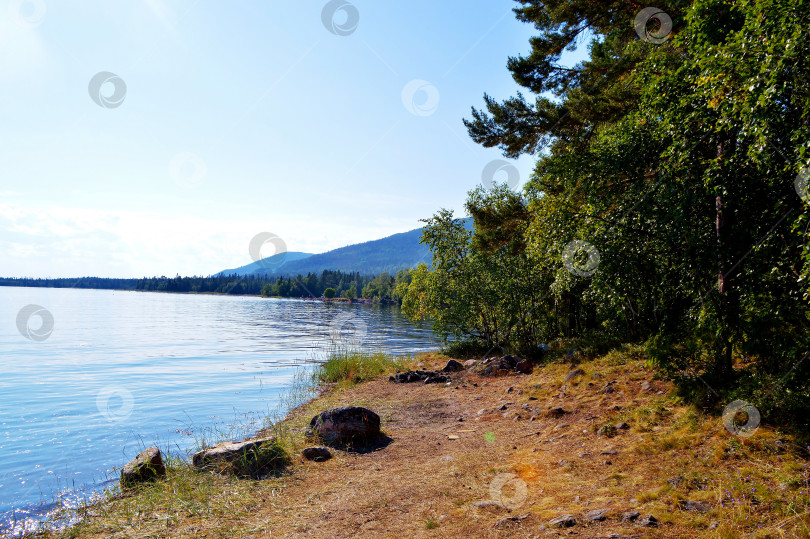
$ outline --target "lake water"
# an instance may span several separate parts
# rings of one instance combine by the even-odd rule
[[[114,485],[117,478],[115,471],[147,446],[155,444],[181,454],[193,450],[201,439],[243,438],[261,427],[266,417],[283,410],[283,396],[296,376],[305,375],[333,343],[404,353],[435,348],[439,345],[427,327],[415,328],[394,308],[275,299],[90,290],[0,287],[0,536],[29,529],[59,503],[72,506]],[[42,307],[47,311],[31,315],[36,309],[23,310],[28,304]]]

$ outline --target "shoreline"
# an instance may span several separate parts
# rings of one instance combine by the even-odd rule
[[[383,299],[375,303],[373,298],[357,298],[353,299],[343,298],[288,297],[280,296],[265,296],[261,294],[232,294],[220,292],[207,292],[151,290],[130,289],[118,288],[95,288],[73,287],[39,286],[23,286],[1,285],[0,286],[7,288],[40,289],[69,290],[100,290],[114,292],[129,292],[184,295],[206,295],[230,297],[251,297],[269,299],[283,299],[331,303],[363,304],[366,305],[399,305],[397,301],[389,299]]]
[[[740,464],[752,459],[772,463],[772,469],[745,470],[759,487],[773,482],[788,469],[807,469],[807,459],[788,434],[774,427],[760,427],[757,437],[746,441],[727,433],[718,417],[701,413],[677,400],[672,384],[655,380],[651,370],[633,353],[614,353],[580,364],[575,379],[562,357],[535,367],[534,373],[487,377],[470,368],[454,375],[452,384],[392,384],[386,372],[355,384],[345,380],[319,386],[315,396],[290,410],[275,427],[293,460],[281,476],[254,481],[189,470],[186,465],[173,465],[166,480],[145,485],[135,492],[89,507],[86,514],[89,518],[71,530],[72,537],[121,537],[124,529],[173,537],[194,537],[202,535],[267,537],[281,535],[317,537],[446,536],[506,537],[518,533],[550,533],[557,517],[572,516],[571,533],[587,536],[625,533],[659,537],[707,536],[777,528],[772,511],[793,503],[807,503],[793,487],[773,490],[768,507],[742,500],[746,483],[735,483]],[[368,454],[332,449],[333,457],[325,462],[308,462],[299,455],[307,444],[302,433],[314,413],[341,405],[363,405],[379,414],[389,444]],[[409,362],[409,368],[440,369],[448,359],[439,353],[423,353]],[[807,515],[782,522],[780,532],[808,525]],[[508,482],[517,487],[493,502],[493,484],[503,489]],[[209,507],[204,515],[189,513],[188,505]],[[656,525],[644,528],[640,521],[651,514]],[[588,520],[596,509],[604,512],[605,519]],[[635,511],[641,516],[624,522],[621,516]],[[190,492],[186,500],[177,500],[172,492]],[[160,522],[148,516],[155,512],[168,516]],[[144,513],[132,520],[132,511]]]

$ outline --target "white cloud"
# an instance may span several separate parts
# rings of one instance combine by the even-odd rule
[[[73,276],[135,277],[158,275],[204,275],[250,263],[248,245],[253,236],[264,231],[272,232],[283,238],[289,251],[321,252],[346,245],[378,238],[413,228],[415,224],[392,220],[371,226],[361,218],[352,223],[325,224],[305,216],[275,215],[266,220],[249,219],[229,221],[142,211],[116,211],[82,208],[40,207],[0,204],[0,251],[4,252],[0,265],[0,276],[64,277]]]

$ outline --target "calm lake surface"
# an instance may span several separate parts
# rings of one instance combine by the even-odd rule
[[[317,360],[322,360],[331,345],[358,345],[400,354],[439,347],[428,327],[416,328],[396,308],[333,304],[294,300],[69,289],[0,288],[0,536],[29,529],[59,502],[73,506],[115,484],[118,469],[143,448],[155,444],[179,454],[188,454],[203,438],[208,442],[248,436],[263,426],[265,418],[284,411],[286,394],[296,376],[305,376]],[[21,319],[28,338],[18,328],[20,310],[29,305],[43,306],[48,312]],[[49,336],[48,313],[52,315],[53,329]]]

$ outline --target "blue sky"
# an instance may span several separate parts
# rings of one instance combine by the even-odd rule
[[[193,0],[98,1],[2,0],[9,8],[0,10],[0,207],[0,275],[46,277],[89,275],[119,277],[208,274],[251,262],[247,247],[256,233],[271,232],[282,238],[290,251],[319,252],[416,228],[441,206],[462,212],[466,193],[478,184],[486,164],[502,157],[497,149],[483,149],[469,140],[461,120],[481,104],[484,91],[502,100],[519,90],[505,66],[508,56],[526,53],[533,27],[515,21],[512,0],[375,2],[352,0],[360,21],[346,36],[330,32],[321,20],[326,1],[264,2]],[[91,99],[90,80],[103,71],[119,77],[105,83]],[[526,157],[514,163],[525,182],[534,160]],[[354,22],[344,9],[333,20],[338,30]],[[104,106],[104,98],[112,95],[118,83],[124,101]]]

